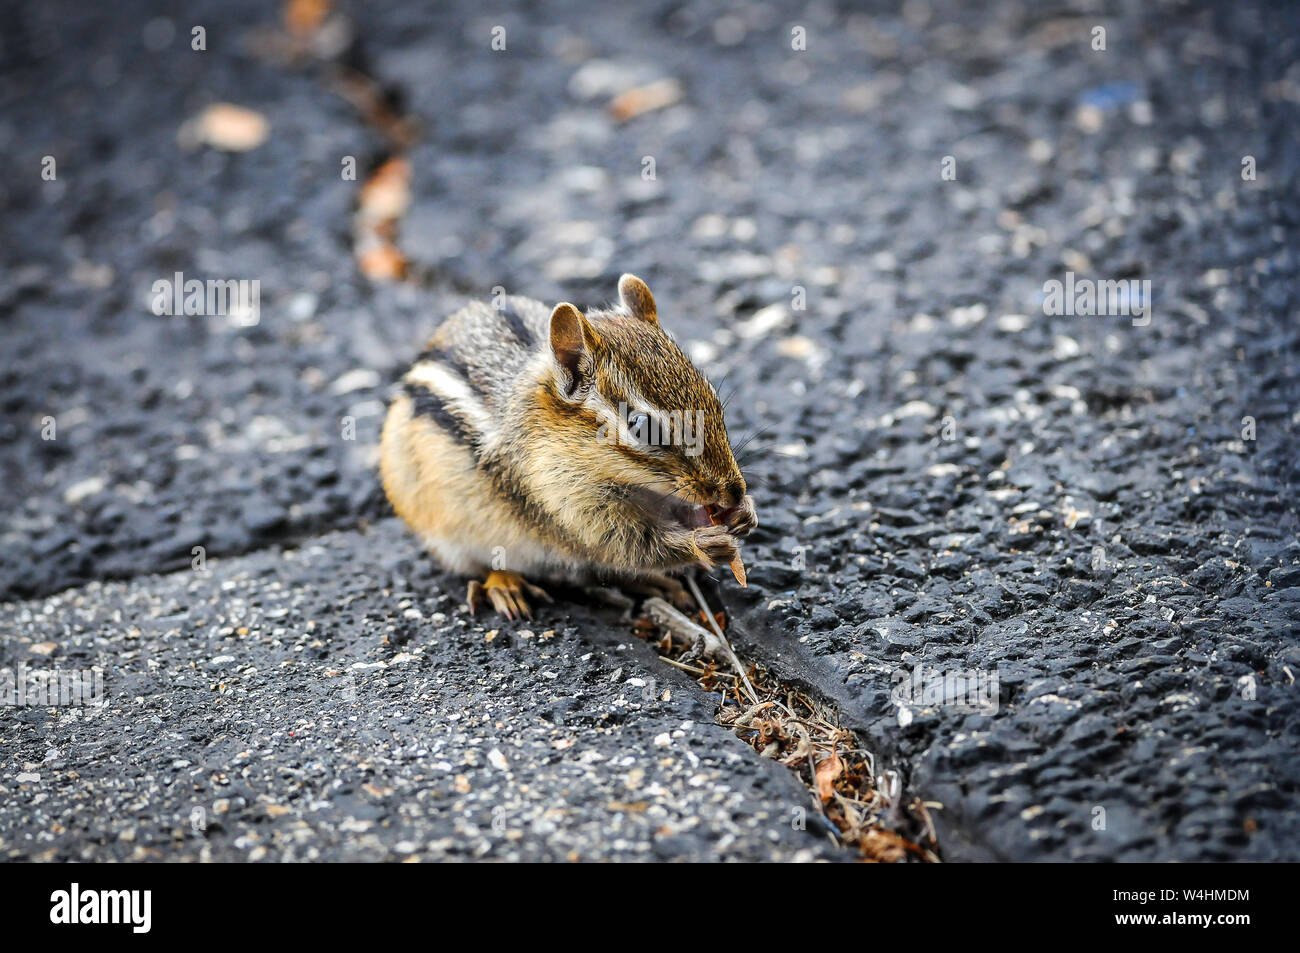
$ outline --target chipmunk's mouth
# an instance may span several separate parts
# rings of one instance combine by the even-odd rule
[[[712,516],[712,507],[678,500],[669,506],[668,515],[671,521],[690,529],[711,525],[713,521]]]
[[[660,493],[646,488],[641,488],[633,492],[633,496],[638,505],[649,515],[659,521],[678,525],[691,529],[723,523],[733,508],[727,508],[714,504],[701,504],[686,500],[676,495]]]

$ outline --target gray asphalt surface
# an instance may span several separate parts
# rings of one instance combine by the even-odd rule
[[[945,859],[1296,859],[1300,566],[1296,510],[1297,14],[1285,5],[1156,3],[1122,10],[1023,3],[741,7],[698,2],[594,13],[578,4],[353,7],[345,62],[377,78],[421,130],[410,152],[415,197],[398,237],[418,279],[381,285],[357,274],[349,225],[358,184],[339,177],[342,156],[370,168],[390,147],[331,87],[325,64],[274,62],[254,51],[278,21],[259,4],[193,3],[183,16],[137,1],[106,8],[8,3],[0,59],[0,477],[0,668],[103,668],[107,705],[93,710],[0,707],[0,857],[28,859],[851,859],[791,813],[811,803],[799,782],[712,722],[713,700],[653,656],[615,612],[565,603],[520,626],[464,616],[463,581],[439,574],[387,510],[371,467],[387,389],[441,315],[497,285],[547,300],[608,301],[620,271],[636,271],[654,288],[665,324],[728,392],[733,438],[760,431],[751,465],[762,526],[747,544],[751,589],[722,584],[738,647],[835,703],[911,794],[935,803]],[[150,314],[150,286],[174,274],[261,280],[260,325]],[[1151,281],[1151,322],[1044,314],[1043,284],[1066,275]],[[272,124],[267,144],[242,154],[179,147],[179,126],[213,100],[255,108]],[[897,702],[890,689],[917,669],[998,675],[996,712]],[[618,124],[604,106],[629,84],[679,81],[681,103]],[[189,49],[191,24],[206,25],[207,51]],[[507,26],[507,51],[488,48],[495,24]],[[57,180],[39,178],[44,155],[58,159]],[[1106,26],[1107,50],[1090,49],[1093,26]],[[789,48],[794,25],[806,28],[807,50]]]

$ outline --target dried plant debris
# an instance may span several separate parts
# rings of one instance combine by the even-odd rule
[[[729,564],[737,583],[743,588],[747,587],[747,580],[746,571],[741,557],[738,553]]]
[[[290,0],[284,5],[283,14],[286,29],[291,35],[299,37],[307,36],[319,29],[330,12],[331,5],[330,0]]]
[[[332,61],[340,59],[354,41],[354,29],[352,21],[344,12],[333,9],[332,0],[288,0],[282,7],[282,22],[280,28],[254,28],[245,36],[245,44],[251,52],[271,62],[282,64],[299,64],[312,61]]]
[[[354,255],[360,272],[376,282],[395,282],[411,278],[410,263],[397,242],[402,218],[410,204],[411,166],[405,155],[416,140],[419,129],[414,117],[403,114],[396,97],[373,77],[351,65],[345,55],[355,40],[352,19],[329,0],[288,0],[282,6],[282,26],[251,31],[246,40],[254,53],[272,62],[319,68],[326,83],[356,110],[362,120],[385,139],[384,157],[360,188],[353,224]],[[256,145],[249,120],[225,114],[215,143],[206,126],[186,127],[187,140],[240,150]]]
[[[184,123],[178,132],[178,143],[188,151],[206,145],[226,152],[245,152],[259,147],[266,141],[270,130],[270,124],[264,115],[258,111],[232,104],[222,102],[209,105],[196,116]]]
[[[360,191],[353,226],[355,252],[361,272],[373,279],[390,281],[399,280],[406,275],[407,262],[396,243],[398,225],[410,203],[410,165],[406,159],[391,158],[378,167],[365,182]]]
[[[681,83],[675,79],[665,78],[624,91],[612,99],[608,105],[609,113],[620,123],[628,121],[638,116],[674,105],[682,100],[683,94]]]
[[[419,125],[415,117],[403,113],[395,96],[373,78],[357,70],[341,66],[332,73],[332,84],[335,91],[354,108],[364,121],[383,136],[393,150],[400,152],[409,149],[415,142],[419,133]]]
[[[711,617],[703,610],[683,625],[650,600],[648,612],[634,623],[637,634],[656,645],[663,661],[691,675],[703,689],[722,698],[716,719],[765,757],[780,761],[803,780],[840,844],[857,848],[866,862],[938,862],[938,847],[928,805],[918,799],[902,804],[897,775],[888,771],[877,784],[874,755],[860,746],[853,733],[839,724],[837,713],[799,688],[784,683],[765,665],[750,662],[741,674],[733,669],[734,654],[729,645],[714,658],[703,651],[717,640],[701,638],[700,632],[724,630],[728,619],[721,611]]]

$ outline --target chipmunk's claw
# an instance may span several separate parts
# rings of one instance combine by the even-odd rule
[[[519,573],[506,570],[493,570],[482,583],[475,579],[468,583],[466,600],[471,614],[476,614],[482,596],[485,592],[494,609],[512,622],[515,618],[532,618],[532,609],[525,595],[550,603],[554,600],[540,587],[527,582]]]

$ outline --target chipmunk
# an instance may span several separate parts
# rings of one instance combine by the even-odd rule
[[[384,489],[394,508],[448,571],[474,576],[465,597],[472,613],[485,592],[496,610],[510,619],[533,614],[528,598],[553,601],[537,581],[587,585],[612,582],[637,591],[665,594],[680,602],[686,591],[672,573],[687,566],[730,563],[743,584],[738,540],[758,525],[754,503],[731,449],[717,393],[659,324],[654,298],[643,280],[626,273],[618,282],[619,306],[585,313],[566,301],[552,308],[527,297],[503,296],[493,305],[476,301],[446,318],[404,377],[401,391],[391,402],[382,432],[380,472]]]

